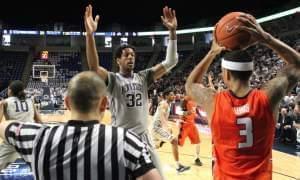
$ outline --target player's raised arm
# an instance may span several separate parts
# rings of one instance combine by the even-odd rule
[[[166,55],[166,59],[162,62],[153,67],[154,75],[154,79],[158,79],[168,72],[174,67],[175,67],[178,61],[177,48],[177,37],[176,33],[177,25],[176,11],[172,9],[167,6],[163,8],[163,16],[161,16],[161,19],[163,24],[169,31],[169,42],[167,48]]]
[[[213,103],[213,98],[216,92],[216,91],[211,88],[207,88],[202,85],[202,80],[204,75],[207,71],[210,65],[213,61],[217,55],[221,53],[221,51],[225,49],[224,47],[220,47],[216,42],[214,37],[213,42],[210,50],[207,54],[198,64],[189,75],[185,85],[185,89],[188,96],[189,96],[199,105],[205,109],[209,116],[209,118],[211,114],[210,110]]]
[[[85,10],[84,21],[86,32],[86,52],[89,69],[96,72],[102,79],[106,81],[108,76],[108,73],[106,69],[100,66],[99,65],[99,57],[97,52],[96,45],[95,41],[94,34],[97,28],[99,20],[99,15],[96,16],[94,20],[92,12],[92,6],[90,5],[88,5]]]
[[[248,25],[240,27],[242,29],[249,32],[252,36],[253,42],[258,42],[263,44],[275,51],[287,64],[281,72],[279,72],[278,76],[270,81],[264,85],[263,89],[267,92],[273,111],[276,111],[278,105],[281,100],[287,93],[289,91],[293,88],[300,79],[300,54],[295,50],[291,47],[286,44],[263,30],[261,26],[257,23],[255,18],[248,14],[244,14],[239,17],[240,21],[244,22]]]

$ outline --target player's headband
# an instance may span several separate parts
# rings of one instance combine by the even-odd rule
[[[252,71],[254,68],[254,63],[252,62],[235,62],[228,60],[227,60],[223,58],[221,63],[222,67],[229,70],[240,71]]]

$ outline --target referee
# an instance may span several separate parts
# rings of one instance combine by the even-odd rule
[[[0,137],[6,140],[9,144],[13,145],[26,161],[31,164],[35,178],[38,180],[113,180],[133,178],[150,180],[151,179],[160,180],[161,178],[152,161],[146,145],[140,139],[140,138],[131,132],[122,128],[108,126],[98,123],[102,116],[106,108],[106,86],[103,81],[96,73],[90,72],[82,72],[71,79],[69,84],[65,101],[67,107],[71,112],[71,119],[64,125],[59,125],[50,127],[32,123],[10,122],[5,121],[0,123]],[[0,101],[0,122],[3,115],[3,102]]]

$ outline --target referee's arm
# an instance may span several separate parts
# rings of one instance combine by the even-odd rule
[[[133,177],[134,177],[138,180],[161,180],[161,177],[159,173],[153,164],[151,157],[146,144],[143,143],[138,136],[133,133],[129,131],[127,131],[125,136],[125,140],[124,142],[125,144],[124,149],[126,165],[128,169],[132,172]]]

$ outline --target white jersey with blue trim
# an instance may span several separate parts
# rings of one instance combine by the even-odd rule
[[[135,73],[130,77],[125,77],[119,73],[109,72],[108,79],[108,87],[110,102],[110,110],[112,114],[112,125],[114,126],[121,127],[132,130],[134,132],[140,135],[146,132],[148,128],[148,87],[153,81],[153,73],[152,69],[147,69],[136,73]]]
[[[29,98],[23,99],[25,100],[20,100],[19,98],[15,97],[8,97],[5,101],[7,105],[6,108],[6,112],[8,116],[8,120],[15,120],[25,122],[34,122],[34,106],[32,100]]]

